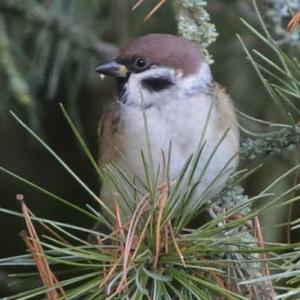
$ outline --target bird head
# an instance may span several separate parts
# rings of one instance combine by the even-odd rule
[[[97,73],[116,77],[119,84],[120,101],[132,105],[141,103],[142,97],[146,105],[151,105],[165,101],[170,98],[175,98],[188,97],[201,92],[208,92],[211,88],[211,83],[212,79],[210,69],[198,45],[182,37],[168,34],[148,34],[134,40],[127,45],[121,48],[118,55],[114,59],[99,66],[95,69]]]

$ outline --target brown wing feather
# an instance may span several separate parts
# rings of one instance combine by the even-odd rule
[[[120,119],[120,105],[117,101],[108,107],[104,112],[100,120],[98,127],[98,136],[99,144],[98,142],[99,147],[98,154],[99,152],[98,161],[100,166],[103,167],[108,164],[114,159],[114,155],[112,155],[113,150],[116,145],[114,142],[114,135],[118,130]]]

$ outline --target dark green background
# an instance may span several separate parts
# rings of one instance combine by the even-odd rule
[[[100,81],[93,69],[110,55],[95,51],[95,43],[104,41],[117,46],[141,34],[152,32],[176,33],[176,25],[172,4],[170,0],[148,21],[143,23],[143,17],[157,1],[146,1],[136,12],[130,9],[136,1],[82,0],[15,1],[0,0],[0,18],[2,29],[1,42],[5,33],[9,43],[7,50],[0,49],[0,165],[13,171],[31,180],[57,194],[83,207],[87,204],[96,205],[62,167],[25,132],[9,114],[9,109],[13,111],[38,132],[92,189],[97,192],[100,186],[95,173],[77,144],[59,109],[59,103],[62,102],[70,113],[95,156],[97,152],[97,125],[102,110],[113,98],[113,82],[110,78]],[[232,96],[237,108],[255,117],[275,121],[278,117],[274,106],[245,56],[236,36],[238,32],[250,48],[268,51],[239,21],[241,16],[256,27],[258,23],[248,0],[241,6],[240,1],[209,1],[208,9],[219,33],[218,41],[209,49],[215,61],[212,67],[215,78],[223,85]],[[21,207],[14,197],[20,193],[24,194],[26,202],[31,209],[40,216],[84,226],[92,225],[77,214],[32,189],[0,172],[0,207],[17,210]],[[18,233],[24,228],[24,221],[18,218],[0,214],[0,257],[21,253],[26,249]],[[265,166],[244,185],[251,196],[293,164],[294,159],[292,153],[276,157],[268,157],[264,159]],[[287,213],[284,209],[276,212],[271,212],[264,219],[264,224],[269,225],[265,231],[267,238],[275,240],[285,240],[285,230],[271,230],[271,224],[285,222]],[[23,81],[27,86],[30,103],[25,105],[20,102],[19,80]],[[8,50],[12,60],[8,64],[13,63],[19,77],[13,78],[6,67],[7,62],[3,53]]]

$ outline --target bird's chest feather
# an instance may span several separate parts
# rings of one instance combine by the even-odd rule
[[[167,154],[170,142],[172,143],[170,174],[171,177],[176,177],[190,155],[195,152],[205,125],[207,121],[212,99],[208,96],[204,95],[201,97],[186,99],[184,101],[172,100],[162,105],[153,105],[145,110],[149,133],[152,155],[155,167],[161,166],[162,158],[161,150]],[[125,156],[128,164],[136,174],[142,175],[143,170],[140,149],[147,150],[147,145],[143,113],[142,108],[135,106],[124,106],[121,107],[121,121],[116,140],[117,144],[115,145]],[[224,132],[220,132],[219,127],[215,125],[218,118],[218,112],[214,104],[205,135],[206,145],[203,154],[203,159],[207,158],[213,150],[221,136]]]

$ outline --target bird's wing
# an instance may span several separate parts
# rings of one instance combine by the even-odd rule
[[[238,123],[234,109],[233,103],[230,97],[226,92],[225,88],[219,84],[216,84],[216,97],[219,113],[219,124],[220,128],[231,128],[235,133],[235,134],[239,135],[238,124]]]
[[[114,149],[117,145],[116,144],[116,134],[118,130],[119,126],[120,118],[120,105],[117,101],[108,107],[104,112],[100,120],[98,127],[98,135],[99,145],[98,143],[99,151],[99,158],[98,162],[101,167],[105,167],[108,164],[114,160],[115,153]]]

